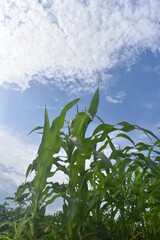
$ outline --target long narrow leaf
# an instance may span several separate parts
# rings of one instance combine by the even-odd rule
[[[34,180],[34,192],[32,204],[31,209],[31,213],[32,217],[30,221],[31,229],[31,233],[33,237],[33,239],[36,233],[36,229],[37,225],[36,220],[37,211],[39,206],[39,202],[43,189],[45,188],[47,179],[50,174],[50,172],[53,162],[52,157],[53,159],[53,154],[58,153],[60,149],[61,145],[61,141],[59,135],[60,135],[60,131],[64,124],[66,112],[76,104],[79,100],[80,99],[76,99],[65,106],[62,111],[59,117],[56,118],[52,123],[51,127],[50,128],[47,110],[45,107],[45,120],[42,139],[38,152],[38,158],[37,173]]]

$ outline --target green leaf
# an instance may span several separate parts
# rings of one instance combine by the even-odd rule
[[[36,158],[36,160],[35,158],[31,164],[29,164],[29,165],[26,172],[26,179],[28,177],[29,173],[30,173],[34,170],[37,171],[38,158]]]
[[[62,165],[63,164],[58,163],[58,160],[60,160],[58,157],[57,158],[53,158],[53,163],[57,168],[55,172],[59,171],[59,170],[63,172],[64,174],[69,175],[69,171],[67,170],[66,166]]]
[[[121,150],[115,150],[111,153],[110,158],[111,159],[115,159],[115,160],[119,158],[125,158],[131,155],[129,154],[122,153],[124,152]]]
[[[38,158],[38,172],[35,178],[35,192],[36,192],[40,193],[43,189],[45,187],[46,181],[52,165],[52,156],[60,150],[61,142],[59,136],[61,127],[62,128],[63,127],[66,113],[71,107],[79,101],[79,99],[76,99],[65,106],[60,115],[60,116],[55,119],[52,124],[51,128],[49,128],[49,123],[47,111],[45,111],[45,120],[44,131],[42,139],[42,142],[38,151],[39,155]]]
[[[105,133],[107,134],[105,135],[107,135],[112,132],[118,129],[114,128],[114,126],[109,124],[100,124],[94,131],[92,135],[93,136],[102,131]]]
[[[151,131],[141,127],[137,125],[135,125],[136,129],[143,131],[148,137],[151,141],[151,137],[149,136],[151,136],[156,139],[158,140],[158,137],[152,132]]]
[[[112,165],[109,159],[110,158],[108,158],[103,154],[105,153],[99,152],[93,149],[94,154],[97,159],[99,158],[103,161],[104,165],[108,168],[112,168]]]
[[[50,127],[48,115],[47,110],[47,108],[45,108],[45,120],[42,139],[38,152],[38,158],[37,173],[34,180],[34,193],[31,208],[31,213],[32,217],[30,221],[31,227],[31,233],[33,237],[35,236],[37,229],[36,231],[37,226],[36,217],[40,199],[41,198],[41,194],[46,185],[47,178],[50,176],[50,172],[53,162],[53,154],[57,153],[60,149],[61,145],[61,140],[59,136],[60,135],[60,131],[64,124],[65,118],[65,116],[68,110],[76,104],[79,100],[80,99],[76,99],[65,106],[61,112],[60,116],[55,119],[52,123],[51,127]]]
[[[85,135],[85,133],[89,124],[91,121],[90,117],[86,114],[88,113],[82,112],[81,112],[77,114],[72,123],[72,130],[71,134],[76,137],[77,137],[77,138],[80,142],[82,138],[83,139]]]
[[[15,239],[21,239],[21,235],[23,231],[24,227],[26,224],[27,223],[29,222],[30,217],[27,216],[27,214],[21,219],[20,220],[20,221],[16,229],[15,234]]]
[[[46,206],[51,204],[58,198],[62,196],[62,194],[60,193],[58,194],[53,196],[51,199],[47,200],[46,205]]]
[[[119,122],[117,125],[123,126],[121,127],[123,128],[119,129],[125,132],[129,132],[134,130],[135,128],[135,126],[127,122]]]
[[[98,109],[99,101],[99,87],[98,87],[91,101],[90,106],[88,112],[94,117],[96,114]]]
[[[152,171],[153,173],[159,176],[160,176],[160,170],[157,163],[153,161],[150,159],[146,159],[146,162],[148,166]]]
[[[97,115],[94,116],[103,124],[104,124],[104,121],[101,119],[103,118],[101,118]]]
[[[135,145],[134,141],[127,135],[122,133],[118,133],[120,134],[117,134],[116,138],[119,137],[120,137],[124,138],[128,140],[134,145]]]
[[[82,146],[78,140],[75,136],[70,136],[69,138],[72,142],[73,140],[74,145],[83,153],[83,149]]]
[[[0,238],[1,240],[8,239],[6,240],[10,240],[12,239],[2,234],[0,234]]]
[[[68,228],[70,237],[72,237],[73,222],[76,212],[79,201],[79,199],[77,198],[75,199],[71,199],[70,203],[69,204],[67,215],[68,215]]]
[[[44,128],[42,126],[38,126],[36,127],[27,134],[29,135],[33,132]]]
[[[136,149],[139,151],[142,151],[149,150],[151,146],[150,144],[146,144],[142,142],[138,142],[136,145]]]
[[[91,101],[90,106],[88,112],[89,113],[82,112],[78,113],[74,119],[72,123],[72,135],[77,137],[77,139],[81,141],[84,138],[85,134],[86,131],[89,124],[93,119],[96,114],[98,109],[99,99],[99,89],[98,87]]]

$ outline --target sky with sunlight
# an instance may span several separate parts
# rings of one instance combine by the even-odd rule
[[[159,12],[160,6],[160,0],[41,0],[0,0],[0,7],[0,203],[4,202],[4,198],[13,195],[18,185],[25,181],[25,172],[28,165],[35,158],[41,135],[34,133],[28,136],[29,132],[38,125],[42,126],[44,119],[44,107],[46,102],[51,122],[59,113],[64,105],[74,98],[81,97],[79,109],[86,109],[97,86],[99,73],[101,74],[99,115],[106,123],[116,123],[123,120],[140,125],[153,131],[158,134],[157,128],[160,124],[160,16]],[[77,110],[73,108],[71,115]],[[144,136],[137,136],[138,139]]]

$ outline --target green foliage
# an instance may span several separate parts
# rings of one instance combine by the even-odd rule
[[[35,172],[35,176],[32,181],[23,183],[16,191],[14,201],[20,206],[13,210],[9,210],[5,204],[0,207],[0,239],[60,239],[64,240],[101,239],[117,240],[122,239],[149,239],[158,240],[160,235],[160,141],[156,135],[148,130],[133,124],[126,122],[120,122],[114,125],[104,123],[102,119],[97,116],[97,112],[99,103],[99,89],[98,87],[91,101],[88,111],[77,113],[74,119],[68,121],[68,132],[64,131],[64,124],[67,111],[77,103],[79,99],[73,101],[64,107],[59,117],[54,120],[50,127],[47,111],[45,108],[45,120],[44,127],[36,127],[33,131],[43,129],[42,140],[36,158],[29,166],[26,172],[26,178],[31,172]],[[49,216],[45,215],[47,205],[54,204],[56,198],[62,198],[63,202],[62,211],[55,213]],[[67,180],[65,183],[53,182],[51,177],[60,171],[64,173]],[[93,123],[96,116],[101,122],[87,138],[86,134],[89,124]],[[147,135],[149,141],[143,142],[137,142],[136,137],[139,131]],[[65,157],[60,154],[61,148],[65,153]]]

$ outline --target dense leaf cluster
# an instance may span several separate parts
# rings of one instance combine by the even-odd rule
[[[50,124],[46,108],[45,111],[45,120],[44,127],[38,127],[33,130],[43,129],[42,140],[35,160],[29,166],[26,173],[26,178],[32,171],[36,174],[32,181],[26,182],[20,186],[15,194],[14,201],[20,206],[14,210],[9,210],[5,204],[0,207],[0,239],[57,239],[61,240],[104,239],[108,240],[147,239],[159,240],[160,232],[160,140],[151,131],[126,122],[121,122],[115,125],[106,124],[96,115],[99,102],[99,89],[97,89],[90,104],[88,111],[82,112],[78,112],[73,119],[68,121],[68,132],[63,131],[67,111],[77,103],[79,99],[73,101],[66,105],[59,116]],[[62,211],[55,213],[49,217],[45,215],[46,207],[54,202],[58,198],[62,198],[63,202]],[[67,181],[61,185],[59,182],[52,181],[52,177],[60,170],[66,177]],[[89,136],[86,133],[88,127],[95,117],[99,119],[100,123]],[[146,142],[139,142],[135,139],[139,131],[146,135],[148,139]],[[62,157],[60,153],[62,149],[65,153]]]

